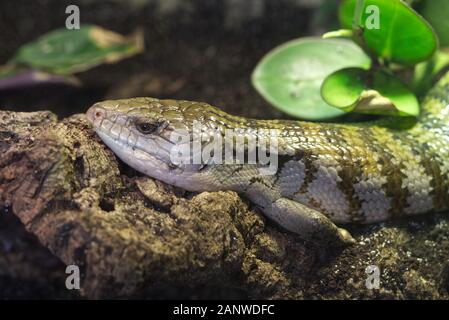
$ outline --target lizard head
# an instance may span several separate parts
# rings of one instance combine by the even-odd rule
[[[204,103],[172,100],[160,100],[152,98],[131,98],[133,99],[113,100],[99,102],[90,107],[86,114],[87,118],[97,133],[106,145],[113,150],[116,155],[133,168],[145,174],[168,183],[176,185],[191,190],[204,189],[191,179],[199,179],[199,175],[194,175],[203,169],[206,165],[194,161],[193,156],[192,145],[197,137],[192,133],[196,130],[202,132],[221,132],[224,128],[223,116],[230,116],[216,108]]]

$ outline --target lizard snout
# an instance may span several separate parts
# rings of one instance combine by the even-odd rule
[[[94,126],[101,122],[105,117],[106,115],[106,110],[97,103],[90,107],[86,113],[86,116],[89,122]]]

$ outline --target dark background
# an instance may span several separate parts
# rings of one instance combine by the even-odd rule
[[[156,0],[106,1],[96,0],[72,1],[44,0],[38,1],[17,0],[0,2],[0,64],[6,63],[21,45],[35,39],[46,32],[65,26],[65,7],[71,3],[80,7],[81,24],[95,24],[122,34],[129,34],[138,27],[143,27],[145,40],[145,53],[111,65],[104,65],[79,74],[83,87],[79,89],[43,86],[32,89],[0,92],[0,108],[21,111],[50,109],[61,117],[85,111],[92,103],[105,98],[122,98],[136,96],[152,96],[160,98],[172,98],[207,101],[233,113],[259,118],[286,117],[266,103],[251,86],[250,75],[259,60],[272,48],[286,41],[307,35],[318,35],[330,25],[336,25],[335,12],[338,1],[302,0]]]

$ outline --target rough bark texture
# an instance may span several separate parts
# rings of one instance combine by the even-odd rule
[[[266,220],[234,192],[221,192],[194,194],[177,189],[137,173],[116,159],[114,155],[96,136],[82,114],[58,121],[51,112],[20,113],[0,111],[0,205],[4,213],[0,215],[0,297],[31,297],[26,288],[32,286],[45,297],[74,298],[113,298],[134,297],[157,298],[388,298],[448,298],[449,279],[449,219],[443,214],[370,226],[350,228],[358,243],[351,247],[339,251],[311,246]],[[65,265],[78,265],[81,270],[81,289],[79,294],[65,289]],[[376,264],[381,270],[380,290],[368,290],[365,285],[365,267]],[[11,281],[16,281],[24,291],[17,292],[17,285],[12,293],[6,289]]]

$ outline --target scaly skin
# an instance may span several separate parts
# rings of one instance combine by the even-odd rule
[[[91,107],[87,113],[88,118],[103,141],[125,162],[139,171],[170,184],[195,191],[234,190],[243,194],[262,209],[268,216],[289,230],[299,233],[306,239],[316,241],[325,238],[330,241],[350,242],[352,238],[342,229],[335,227],[327,218],[336,223],[373,223],[396,217],[445,210],[449,208],[449,85],[449,73],[434,87],[422,103],[423,107],[420,119],[398,118],[353,124],[338,124],[277,120],[255,120],[230,115],[205,103],[147,98],[138,98],[100,102]],[[257,136],[265,141],[271,136],[278,138],[278,169],[275,175],[261,175],[257,165],[246,164],[173,165],[170,160],[170,148],[179,144],[171,134],[191,129],[194,121],[201,121],[204,134],[219,133],[223,136],[225,129],[237,129],[246,137]],[[150,124],[143,128],[156,131],[143,134],[141,123]]]

